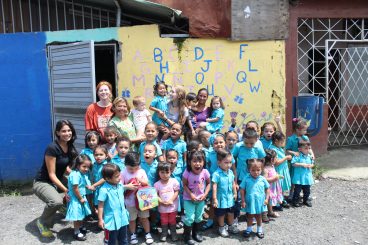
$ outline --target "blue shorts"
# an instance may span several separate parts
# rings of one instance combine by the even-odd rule
[[[229,208],[215,208],[214,212],[217,217],[223,216],[228,213],[234,213],[235,209],[235,205]]]

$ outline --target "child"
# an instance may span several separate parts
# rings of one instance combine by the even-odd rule
[[[144,132],[144,133],[146,140],[141,143],[139,147],[139,152],[141,161],[144,161],[144,148],[147,143],[150,143],[155,145],[156,147],[156,159],[160,162],[164,161],[164,156],[162,155],[162,151],[160,146],[159,145],[156,140],[159,132],[158,129],[157,125],[153,122],[149,122],[146,126]]]
[[[201,147],[204,152],[207,153],[211,147],[211,146],[209,142],[210,136],[211,138],[211,133],[206,130],[203,130],[203,129],[199,131],[197,135],[198,135],[198,140],[201,144],[202,145]]]
[[[186,102],[189,114],[187,121],[185,124],[184,130],[187,143],[188,142],[190,138],[191,140],[196,134],[194,128],[196,128],[195,114],[193,110],[192,111],[192,107],[194,107],[196,102],[197,96],[195,93],[191,92],[188,92],[186,96]]]
[[[93,164],[92,175],[93,176],[92,181],[93,182],[92,189],[95,190],[94,193],[94,205],[97,206],[98,204],[99,187],[105,182],[102,176],[102,170],[104,165],[107,164],[108,160],[110,160],[107,149],[103,146],[97,146],[94,151],[95,163]]]
[[[167,124],[164,124],[163,120],[160,118],[163,118],[167,110],[167,105],[168,101],[166,95],[168,86],[166,85],[164,81],[160,81],[162,82],[158,82],[153,86],[153,90],[154,98],[151,103],[149,109],[153,111],[154,111],[153,117],[152,118],[153,122],[155,122],[157,126],[167,126]]]
[[[135,152],[128,152],[125,158],[125,168],[121,174],[121,183],[124,185],[124,189],[129,191],[125,193],[125,204],[127,209],[129,213],[129,230],[131,234],[130,244],[137,244],[138,242],[136,231],[136,220],[138,216],[145,232],[145,238],[147,244],[152,244],[154,241],[150,233],[150,224],[148,219],[149,217],[149,210],[141,211],[136,207],[136,192],[139,187],[146,186],[148,185],[148,179],[146,174],[144,170],[140,168],[139,154]]]
[[[74,227],[74,239],[81,241],[86,241],[86,228],[82,224],[85,217],[91,214],[91,210],[86,198],[86,189],[87,185],[86,178],[84,175],[88,174],[89,170],[91,166],[91,161],[88,156],[83,154],[78,156],[75,160],[72,170],[68,178],[68,194],[70,198],[67,209],[66,220],[73,221]]]
[[[299,151],[299,155],[292,158],[291,163],[294,170],[294,174],[292,178],[292,182],[295,186],[293,198],[292,203],[295,208],[300,206],[299,202],[299,198],[301,190],[303,190],[303,204],[309,207],[312,207],[312,203],[309,199],[310,192],[310,188],[313,183],[312,169],[314,166],[314,161],[311,154],[310,155],[311,145],[309,140],[306,136],[302,136],[298,144]]]
[[[166,151],[170,150],[171,149],[175,149],[178,154],[178,160],[176,166],[176,173],[181,175],[184,171],[187,157],[187,150],[185,141],[181,139],[180,138],[182,134],[182,127],[183,126],[178,123],[174,123],[171,128],[170,131],[170,138],[164,142],[163,146],[162,147],[164,155],[166,155]]]
[[[205,155],[203,151],[196,151],[189,154],[187,167],[184,172],[182,180],[184,189],[184,195],[183,193],[185,216],[184,225],[184,238],[185,244],[194,245],[195,241],[202,242],[203,240],[202,236],[198,234],[200,223],[202,220],[202,216],[204,212],[205,200],[210,190],[210,175],[208,170],[204,169],[205,159]]]
[[[202,144],[197,140],[191,140],[191,141],[187,143],[187,152],[189,153],[195,151],[202,150]]]
[[[266,149],[265,165],[263,173],[263,175],[266,179],[270,185],[270,198],[268,204],[268,216],[272,218],[276,218],[279,217],[279,214],[273,211],[273,206],[281,205],[283,201],[282,189],[279,180],[280,180],[284,177],[281,175],[277,174],[274,166],[276,158],[276,153],[274,150]]]
[[[283,178],[279,180],[283,192],[284,200],[282,204],[282,207],[288,208],[289,206],[285,200],[289,195],[289,193],[291,186],[291,181],[289,169],[287,161],[292,159],[291,155],[285,155],[284,147],[285,143],[285,136],[282,132],[276,131],[272,136],[272,143],[269,149],[274,151],[276,152],[275,167],[276,172],[280,175],[284,177]]]
[[[85,136],[85,148],[81,150],[80,154],[84,154],[88,156],[91,160],[93,164],[95,161],[93,153],[94,149],[99,145],[100,145],[101,139],[101,135],[96,131],[89,131]]]
[[[149,111],[146,108],[146,102],[144,97],[142,96],[135,96],[133,100],[133,104],[134,108],[131,112],[133,117],[133,122],[136,128],[136,133],[138,137],[142,137],[144,134],[144,129],[148,122],[152,121],[151,115]]]
[[[220,132],[223,126],[224,112],[224,107],[225,109],[222,99],[218,96],[214,96],[211,100],[211,104],[209,112],[211,118],[207,118],[205,123],[201,123],[201,127],[205,126],[206,130],[212,133],[216,132]]]
[[[262,146],[258,144],[257,146],[258,137],[258,133],[253,129],[248,128],[244,130],[243,135],[243,142],[240,142],[236,144],[233,151],[233,155],[236,161],[236,171],[238,178],[240,182],[244,179],[245,176],[249,174],[248,171],[246,164],[247,159],[255,158],[260,159],[264,158],[265,157],[265,153]]]
[[[157,173],[158,171],[159,179],[154,185],[157,191],[159,198],[159,205],[158,209],[160,216],[162,232],[160,237],[160,241],[165,242],[168,234],[168,230],[170,227],[171,238],[173,242],[177,241],[178,239],[176,232],[176,217],[178,209],[178,196],[180,188],[179,182],[175,178],[171,178],[171,164],[162,162],[158,164]]]
[[[124,189],[120,181],[120,171],[119,166],[112,164],[106,164],[102,170],[102,176],[106,182],[101,186],[98,198],[99,202],[98,207],[98,223],[99,227],[105,230],[105,243],[107,240],[109,245],[115,245],[116,241],[120,244],[128,245],[128,213],[125,207],[124,200]]]
[[[215,209],[215,215],[217,216],[219,227],[219,234],[223,237],[229,237],[229,232],[236,235],[239,231],[238,229],[234,224],[234,209],[235,201],[237,198],[237,192],[235,180],[235,177],[231,169],[232,165],[233,158],[230,152],[220,148],[217,152],[218,167],[216,171],[212,174],[212,199],[213,205]],[[228,229],[225,228],[225,216],[227,216]]]
[[[130,139],[124,136],[121,136],[117,138],[116,143],[116,149],[118,154],[114,156],[111,160],[111,163],[116,165],[119,166],[120,171],[122,171],[125,167],[125,157],[128,152],[129,152],[131,145]]]
[[[236,143],[238,143],[239,139],[238,134],[234,131],[227,131],[229,132],[225,133],[225,141],[227,149],[232,153],[235,148]]]
[[[144,152],[143,153],[144,159],[141,163],[141,167],[145,172],[148,178],[148,184],[152,187],[157,180],[157,169],[158,163],[156,159],[156,152],[157,150],[155,145],[150,143],[147,143],[144,148]]]
[[[250,175],[247,175],[242,181],[240,186],[241,200],[241,207],[246,208],[247,218],[247,228],[242,235],[247,238],[251,236],[253,219],[255,217],[257,224],[257,235],[260,239],[264,238],[264,233],[262,227],[262,213],[267,211],[267,207],[269,196],[269,184],[265,178],[261,175],[263,164],[260,159],[248,159],[247,164]]]
[[[116,140],[119,135],[120,137],[120,135],[117,130],[114,126],[107,126],[104,130],[104,135],[106,143],[104,145],[108,151],[108,154],[110,159],[114,157],[117,153],[116,146]]]
[[[260,140],[263,146],[264,150],[268,149],[272,143],[272,136],[276,130],[274,123],[270,122],[265,122],[261,128],[261,135]],[[278,131],[282,132],[282,127],[280,123],[280,117],[281,116],[277,115],[274,120],[276,121]]]

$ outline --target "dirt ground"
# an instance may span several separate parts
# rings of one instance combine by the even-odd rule
[[[326,179],[315,184],[312,189],[313,207],[291,208],[280,213],[281,217],[264,225],[265,238],[261,240],[254,236],[246,240],[240,234],[227,238],[222,238],[217,235],[216,229],[212,229],[204,233],[205,241],[201,244],[224,244],[228,242],[234,243],[265,244],[368,244],[368,234],[367,230],[368,224],[368,180],[350,182],[339,180]],[[34,195],[16,197],[0,197],[0,207],[2,219],[0,226],[0,244],[39,244],[43,243],[58,244],[79,244],[84,243],[73,240],[72,235],[73,231],[71,223],[62,221],[61,215],[57,215],[57,223],[53,228],[55,239],[46,239],[40,238],[35,222],[37,217],[42,213],[43,203]],[[97,223],[90,223],[86,226],[90,230],[87,236],[86,244],[102,244],[103,234],[97,228]],[[240,222],[240,230],[244,230],[246,226],[245,222]],[[155,235],[154,239],[158,240],[159,236]],[[139,239],[143,244],[143,237]],[[179,230],[180,235],[183,230]]]

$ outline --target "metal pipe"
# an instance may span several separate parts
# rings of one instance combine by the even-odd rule
[[[21,29],[23,33],[24,31],[23,16],[22,5],[21,0],[18,1],[19,5],[20,14],[21,24]]]
[[[28,1],[29,9],[30,23],[30,31],[33,32],[32,16],[31,4],[31,0]]]
[[[40,24],[39,22],[40,26],[40,33],[42,30],[42,14],[40,0],[38,0],[39,14],[39,18]]]
[[[59,18],[58,20],[59,17],[58,12],[58,8],[57,4],[58,6],[57,0],[55,0],[55,4],[56,18],[57,31],[59,31]]]
[[[12,1],[10,1],[11,9],[12,24],[13,33],[15,33],[15,29],[14,16],[13,9],[13,5]]]
[[[115,0],[114,1],[117,8],[116,19],[116,27],[120,27],[121,19],[121,7],[119,1]]]
[[[7,33],[6,32],[5,17],[5,15],[4,17],[5,13],[3,4],[3,0],[1,0],[2,15],[3,30],[3,33]]]

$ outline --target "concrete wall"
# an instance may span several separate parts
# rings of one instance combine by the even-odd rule
[[[182,84],[187,90],[196,92],[199,88],[207,87],[212,95],[220,95],[226,105],[226,128],[229,124],[230,117],[236,117],[240,127],[249,120],[256,120],[261,124],[272,119],[273,113],[285,113],[285,58],[283,41],[239,42],[232,42],[225,40],[201,39],[186,39],[183,43],[175,44],[173,38],[160,39],[157,25],[117,28],[22,34],[12,34],[0,35],[0,78],[2,82],[3,118],[0,129],[3,134],[0,141],[0,182],[31,180],[41,165],[44,149],[52,139],[51,124],[50,99],[46,53],[46,45],[53,42],[72,42],[88,40],[102,41],[115,40],[120,42],[122,56],[118,64],[118,94],[131,98],[137,95],[145,95],[149,104],[152,97],[152,87],[156,80],[164,79],[170,84]]]

